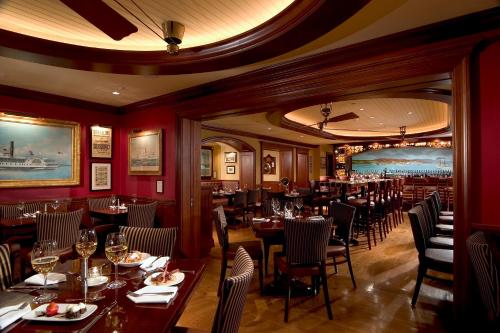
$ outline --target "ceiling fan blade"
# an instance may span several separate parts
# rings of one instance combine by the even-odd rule
[[[73,10],[96,27],[113,39],[118,41],[127,36],[138,31],[137,27],[101,0],[59,0]]]
[[[330,118],[326,121],[331,122],[337,122],[349,120],[354,119],[360,118],[359,117],[356,113],[350,112],[351,113],[347,113],[333,117]]]

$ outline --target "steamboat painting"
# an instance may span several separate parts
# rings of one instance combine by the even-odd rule
[[[452,149],[448,148],[412,147],[406,147],[404,148],[392,148],[366,151],[352,156],[352,170],[361,174],[380,174],[385,172],[389,173],[404,174],[451,174],[453,162]]]
[[[149,131],[134,132],[129,134],[129,143],[128,147],[129,157],[129,175],[162,175],[162,134],[161,130],[153,130]]]
[[[0,113],[0,187],[20,187],[43,186],[73,185],[79,183],[79,127],[78,123],[43,120],[36,118],[7,116]]]

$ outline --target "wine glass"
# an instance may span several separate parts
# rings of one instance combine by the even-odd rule
[[[49,302],[57,297],[57,294],[52,292],[48,293],[46,290],[47,281],[47,277],[48,273],[52,271],[59,259],[59,257],[56,253],[57,247],[57,242],[54,240],[43,240],[35,243],[32,250],[31,257],[31,263],[34,270],[38,273],[43,275],[44,281],[44,286],[43,293],[34,299],[34,302],[39,303],[44,303]]]
[[[105,252],[106,256],[110,261],[114,263],[115,267],[115,279],[107,285],[107,288],[112,289],[117,289],[122,287],[127,283],[122,280],[118,280],[118,263],[122,261],[126,257],[128,248],[127,241],[124,234],[116,232],[117,233],[111,233],[107,235],[105,246]]]
[[[51,203],[51,207],[52,207],[54,212],[56,212],[60,205],[60,201],[59,200],[55,200]]]
[[[23,213],[25,206],[25,205],[24,201],[19,201],[16,206],[17,210],[18,209],[20,213],[19,219],[22,219],[23,217]]]
[[[111,201],[113,208],[116,208],[116,203],[117,199],[115,195],[112,195],[111,200]]]
[[[296,208],[297,206],[298,212],[297,218],[301,218],[302,216],[300,215],[302,207],[303,207],[303,203],[302,198],[297,198],[295,204]]]
[[[79,231],[79,237],[77,242],[75,246],[77,253],[83,257],[83,273],[82,278],[86,283],[88,272],[88,258],[96,251],[97,245],[97,238],[96,233],[94,229],[83,229]]]
[[[278,216],[280,208],[280,203],[278,198],[272,198],[271,202],[271,206],[273,211],[273,219],[276,219],[277,215]]]
[[[136,194],[133,194],[131,200],[131,201],[134,205],[137,201],[137,197]]]
[[[285,204],[284,211],[285,209],[285,218],[292,218],[293,216],[293,203],[291,201],[287,201]]]

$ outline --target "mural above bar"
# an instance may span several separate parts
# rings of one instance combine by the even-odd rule
[[[406,147],[402,148],[394,148],[369,150],[356,154],[352,155],[352,172],[360,174],[380,174],[384,173],[391,174],[418,175],[451,175],[453,166],[453,154],[451,148],[412,147]]]

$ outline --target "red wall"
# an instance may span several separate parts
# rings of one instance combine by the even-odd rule
[[[79,108],[2,96],[0,96],[0,111],[36,115],[54,119],[73,121],[80,123],[81,127],[81,172],[80,185],[76,186],[33,188],[0,189],[0,201],[43,199],[95,196],[105,195],[112,193],[127,195],[134,194],[145,197],[152,197],[162,200],[175,199],[175,134],[176,122],[175,113],[164,108],[156,108],[124,115],[116,115]],[[162,176],[129,176],[127,160],[127,136],[130,130],[138,128],[145,129],[163,128],[163,135],[164,171]],[[89,126],[95,124],[113,126],[112,190],[110,191],[90,191],[89,181],[90,177],[89,138]],[[156,180],[164,180],[164,194],[156,194]],[[111,161],[106,159],[94,159],[93,161],[100,162]]]
[[[111,125],[115,129],[119,119],[116,115],[79,108],[2,96],[0,96],[0,110],[8,113],[9,111],[13,113],[17,112],[54,119],[73,121],[77,122],[81,124],[81,134],[80,179],[80,185],[76,186],[33,188],[22,188],[0,189],[0,200],[9,201],[23,199],[23,200],[61,198],[78,197],[83,197],[91,195],[102,195],[108,193],[120,193],[119,162],[121,158],[120,154],[120,150],[115,148],[120,147],[120,138],[119,131],[114,130],[113,138],[113,147],[114,145],[112,164],[112,181],[113,191],[103,191],[91,192],[89,183],[90,175],[89,142],[88,143],[89,131],[89,126],[96,124],[105,125]],[[101,162],[110,161],[104,159],[96,159],[95,161]]]
[[[475,133],[475,135],[480,136],[480,172],[481,216],[479,220],[473,222],[499,226],[498,209],[497,205],[500,201],[500,147],[499,149],[500,140],[500,41],[490,46],[480,54],[479,63],[480,68],[479,73],[479,114],[474,115],[480,117],[480,125],[479,134]]]

